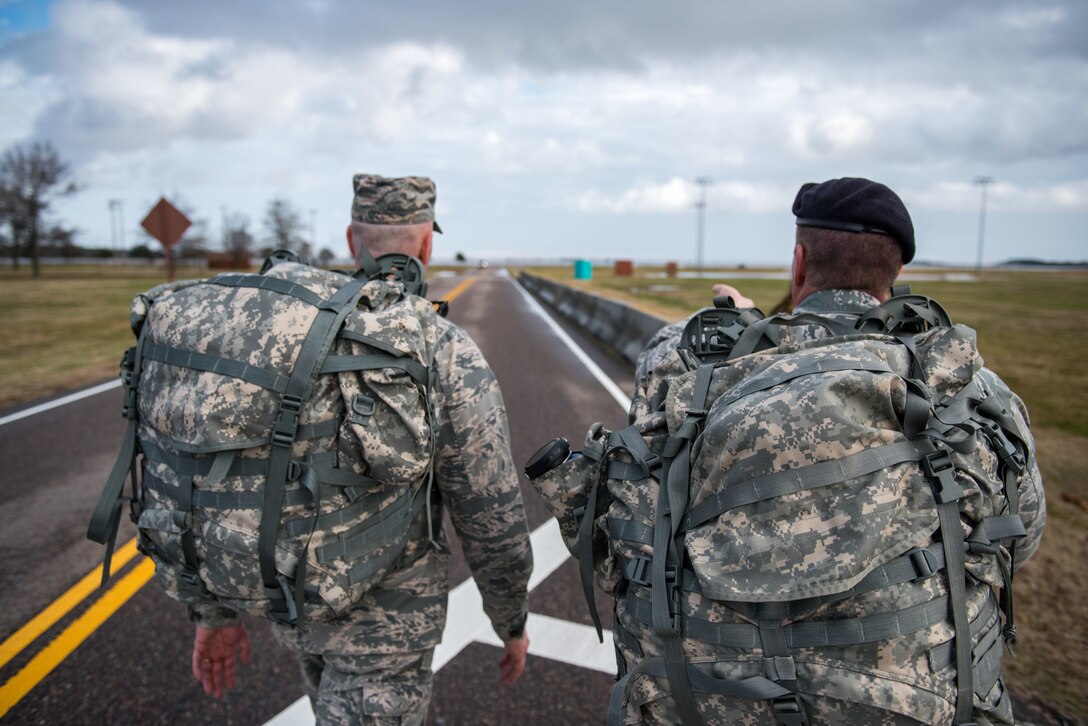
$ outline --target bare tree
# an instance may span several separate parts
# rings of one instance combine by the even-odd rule
[[[17,270],[19,266],[19,255],[22,238],[22,216],[19,212],[14,189],[10,188],[4,178],[0,175],[0,226],[6,223],[9,229],[9,234],[5,240],[5,246],[10,245],[12,269]]]
[[[75,192],[79,189],[75,182],[68,180],[69,169],[49,142],[36,142],[27,144],[17,144],[7,150],[0,162],[0,186],[7,201],[1,207],[11,227],[16,256],[21,242],[30,254],[34,277],[40,276],[38,257],[39,241],[42,235],[41,227],[43,215],[55,199]]]
[[[247,215],[237,212],[225,213],[223,218],[224,232],[222,243],[224,251],[232,254],[234,258],[233,262],[236,267],[248,266],[249,258],[252,253],[255,242],[253,235],[247,230],[251,220]]]
[[[286,199],[276,198],[269,202],[263,223],[268,233],[265,239],[270,246],[269,251],[278,249],[299,250],[306,242],[302,236],[303,224],[299,213]]]
[[[208,246],[210,239],[207,219],[198,216],[193,205],[178,192],[174,192],[171,197],[175,206],[190,220],[191,224],[175,245],[174,253],[176,259],[181,260],[195,261],[201,265],[206,259]]]

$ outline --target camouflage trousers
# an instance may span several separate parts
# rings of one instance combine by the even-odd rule
[[[297,630],[273,627],[277,642],[299,655],[304,687],[313,707],[318,726],[423,726],[431,698],[433,675],[431,668],[433,649],[401,653],[340,654],[336,653],[316,654],[303,652]]]

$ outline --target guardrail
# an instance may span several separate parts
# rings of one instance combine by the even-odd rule
[[[637,360],[638,354],[653,335],[668,322],[660,318],[643,312],[623,303],[599,297],[568,286],[521,271],[518,278],[523,287],[566,319],[588,332],[633,366]]]

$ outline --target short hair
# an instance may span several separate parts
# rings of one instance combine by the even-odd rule
[[[361,244],[376,258],[385,254],[396,253],[414,255],[419,255],[419,246],[425,235],[433,230],[433,223],[404,224],[392,225],[374,224],[352,221],[351,225],[353,238],[357,245]]]
[[[897,242],[889,236],[875,233],[855,233],[815,227],[798,226],[795,240],[804,248],[806,285],[816,291],[832,289],[861,290],[884,300],[902,267],[902,252]]]

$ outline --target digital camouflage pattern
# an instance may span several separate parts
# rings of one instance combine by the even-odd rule
[[[353,179],[354,196],[351,215],[353,221],[369,224],[384,225],[401,225],[433,223],[435,231],[442,232],[435,220],[434,206],[436,201],[436,190],[434,182],[426,177],[403,177],[391,178],[370,174],[356,174]]]
[[[306,592],[301,627],[272,623],[278,640],[305,657],[304,669],[326,664],[317,712],[336,713],[339,704],[364,700],[367,714],[427,709],[430,654],[443,631],[448,589],[448,546],[442,527],[443,503],[449,512],[496,632],[505,640],[523,629],[527,611],[527,584],[532,565],[527,525],[510,451],[507,417],[497,382],[478,348],[462,330],[435,314],[432,303],[404,293],[396,280],[375,280],[361,288],[357,309],[346,315],[326,365],[339,364],[316,378],[302,408],[276,550],[276,569],[293,578],[304,555]],[[296,296],[257,287],[186,283],[151,290],[133,301],[133,323],[143,330],[143,366],[138,381],[139,437],[144,460],[143,495],[138,515],[141,543],[155,561],[157,573],[169,596],[187,603],[194,621],[213,627],[235,623],[241,610],[265,614],[269,609],[258,565],[257,542],[271,426],[276,416],[282,379],[290,374],[317,308],[303,297],[330,298],[350,277],[285,262],[272,267],[264,277],[295,283]],[[425,666],[407,669],[400,685],[389,679],[363,689],[364,673],[379,673],[412,655]],[[224,374],[219,358],[246,364],[245,377]],[[189,533],[195,567],[186,564],[185,532]],[[376,357],[395,361],[387,365],[351,364]],[[183,492],[192,481],[191,513],[185,510]]]
[[[809,483],[770,499],[737,504],[704,522],[680,526],[688,573],[680,592],[686,662],[718,680],[764,679],[795,684],[811,723],[949,723],[955,711],[955,658],[945,576],[933,576],[867,589],[865,583],[902,561],[910,550],[935,546],[938,523],[931,485],[915,461],[888,465],[854,478],[833,477],[824,485]],[[909,361],[905,347],[873,334],[836,339],[818,326],[784,327],[781,346],[717,365],[711,379],[706,424],[692,447],[688,513],[763,481],[822,462],[835,461],[901,441]],[[940,417],[957,425],[948,430],[957,479],[968,495],[960,502],[963,536],[970,537],[984,518],[1007,512],[999,456],[953,405],[957,392],[995,399],[1010,412],[1029,456],[1027,469],[1015,480],[1026,536],[1016,544],[1016,568],[1037,549],[1046,515],[1042,489],[1024,405],[982,362],[969,328],[938,328],[917,337],[923,373]],[[617,597],[614,634],[623,674],[665,653],[651,625],[651,588],[631,581],[633,561],[651,558],[659,488],[656,477],[617,477],[613,468],[605,503],[596,509],[593,553],[599,586]],[[995,542],[998,556],[968,553],[968,615],[974,665],[974,719],[980,723],[1012,723],[1011,704],[999,676],[1004,639],[994,588],[1004,587],[1002,571],[1010,566],[1010,549]],[[677,350],[685,322],[664,328],[643,351],[631,414],[641,438],[658,453],[686,420],[696,374]],[[585,458],[573,460],[533,482],[558,518],[567,546],[577,554],[579,516],[599,469],[596,452],[609,448],[608,462],[635,462],[613,433],[595,429],[587,440]],[[680,723],[680,716],[665,678],[635,676],[625,684],[623,723]],[[695,693],[705,723],[777,724],[769,702]],[[852,320],[879,302],[862,292],[828,291],[810,296],[796,311]],[[788,655],[761,642],[775,628],[789,645]],[[813,644],[827,633],[841,632],[846,623],[852,642]],[[826,372],[789,378],[804,369]],[[883,614],[903,612],[892,625]]]
[[[496,633],[505,641],[522,630],[527,616],[527,591],[532,562],[527,523],[510,451],[508,419],[496,379],[476,345],[462,329],[440,318],[437,322],[441,331],[435,356],[436,384],[433,388],[436,430],[435,480]],[[277,641],[303,657],[303,672],[317,715],[332,719],[328,723],[357,723],[343,714],[349,707],[373,717],[373,723],[422,723],[431,694],[430,658],[445,626],[449,576],[449,549],[446,534],[439,528],[436,548],[423,537],[409,539],[402,555],[382,580],[364,594],[359,602],[343,616],[314,620],[301,630],[272,624]],[[426,513],[421,513],[413,525],[420,532],[426,532]],[[435,506],[431,513],[435,526],[441,527],[441,509]],[[404,666],[425,658],[426,667]]]

